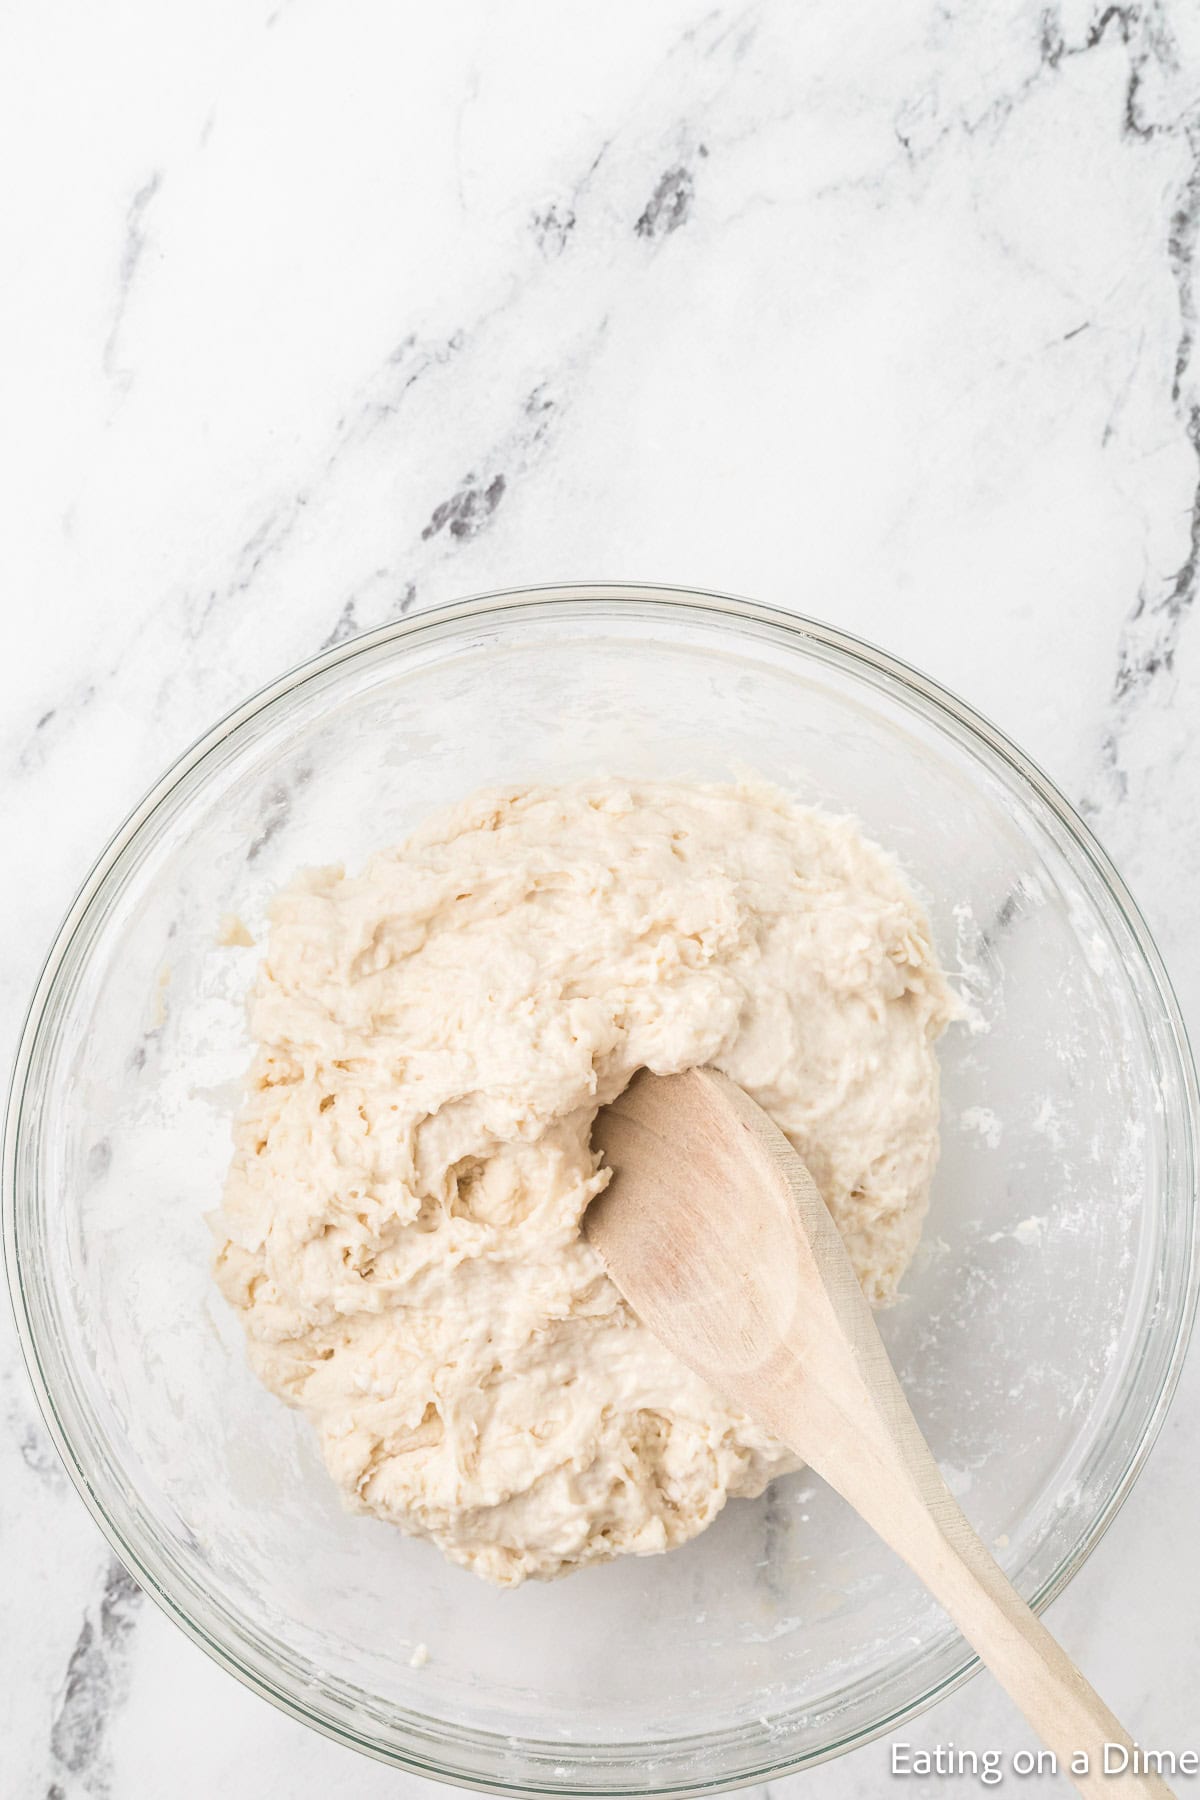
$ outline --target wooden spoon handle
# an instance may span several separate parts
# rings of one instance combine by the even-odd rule
[[[951,1495],[899,1384],[824,1203],[814,1189],[804,1195],[808,1242],[817,1245],[826,1284],[823,1294],[809,1293],[810,1309],[783,1332],[775,1356],[753,1377],[753,1412],[845,1498],[928,1587],[1054,1755],[1059,1772],[1090,1800],[1172,1800],[1171,1790],[1157,1773],[1136,1770],[1133,1740],[1004,1575]],[[1113,1774],[1105,1774],[1104,1745],[1126,1750],[1129,1760],[1122,1771],[1120,1752],[1109,1752]]]
[[[914,1423],[921,1452],[908,1443],[904,1461],[911,1480],[898,1488],[894,1458],[871,1473],[871,1459],[860,1460],[855,1471],[822,1466],[823,1457],[809,1463],[845,1497],[902,1558],[938,1600],[1056,1758],[1058,1771],[1091,1800],[1171,1800],[1171,1791],[1159,1774],[1138,1770],[1131,1737],[1004,1575],[950,1494]],[[811,1444],[812,1395],[805,1392],[806,1440]],[[1114,1772],[1105,1775],[1105,1745]],[[1120,1749],[1128,1754],[1122,1771]]]

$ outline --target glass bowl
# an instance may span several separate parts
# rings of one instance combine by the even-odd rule
[[[962,1641],[907,1574],[835,1497],[801,1472],[756,1502],[734,1501],[701,1539],[667,1556],[594,1568],[552,1585],[497,1592],[386,1525],[342,1512],[303,1420],[265,1393],[247,1369],[240,1323],[211,1285],[206,1212],[218,1202],[247,1040],[242,1000],[258,951],[218,945],[221,914],[235,911],[258,935],[269,894],[300,865],[362,859],[475,786],[609,773],[720,778],[753,769],[805,801],[852,813],[899,858],[929,908],[940,953],[969,1010],[943,1041],[944,1147],[922,1250],[882,1328],[919,1419],[966,1510],[1030,1603],[1040,1607],[1069,1581],[1129,1491],[1167,1408],[1194,1310],[1195,1077],[1175,1000],[1144,923],[1106,857],[1065,801],[999,733],[921,675],[823,625],[721,597],[632,586],[575,586],[493,596],[396,623],[320,656],[240,708],[182,759],[119,831],[71,909],[39,983],[18,1055],[6,1137],[5,1246],[20,1332],[44,1412],[73,1479],[120,1557],[182,1627],[250,1687],[336,1739],[421,1774],[513,1793],[705,1792],[798,1770],[893,1727],[961,1681],[974,1665]]]

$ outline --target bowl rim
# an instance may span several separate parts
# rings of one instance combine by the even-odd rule
[[[1083,818],[1034,761],[991,721],[924,673],[865,640],[806,615],[713,590],[624,580],[535,584],[489,591],[399,617],[297,663],[233,708],[178,757],[111,834],[66,911],[34,987],[14,1056],[4,1127],[2,1201],[5,1268],[20,1348],[42,1417],[73,1484],[120,1562],[171,1619],[217,1663],[278,1709],[334,1740],[396,1767],[448,1784],[501,1794],[566,1795],[589,1791],[614,1795],[668,1794],[679,1797],[728,1791],[814,1767],[900,1727],[964,1684],[981,1665],[960,1638],[957,1665],[905,1704],[817,1749],[781,1757],[764,1754],[750,1766],[708,1780],[612,1780],[593,1790],[553,1776],[552,1764],[618,1754],[631,1772],[631,1752],[659,1762],[682,1740],[597,1745],[523,1739],[523,1751],[546,1750],[549,1779],[504,1781],[429,1755],[416,1746],[399,1749],[364,1735],[330,1713],[319,1714],[259,1667],[247,1666],[230,1646],[213,1637],[159,1578],[95,1489],[53,1398],[23,1286],[17,1218],[17,1154],[27,1073],[71,945],[108,877],[158,808],[212,751],[253,718],[328,671],[384,645],[472,621],[556,606],[587,611],[587,605],[634,602],[659,614],[677,610],[773,627],[870,674],[948,718],[1007,765],[1046,806],[1116,908],[1133,941],[1161,1013],[1183,1101],[1187,1266],[1173,1336],[1135,1448],[1100,1513],[1029,1601],[1038,1614],[1058,1596],[1083,1566],[1123,1505],[1153,1448],[1181,1376],[1200,1296],[1200,1246],[1197,1241],[1197,1145],[1200,1141],[1200,1088],[1183,1016],[1157,945],[1125,882]],[[432,1732],[425,1721],[425,1746],[452,1751],[459,1739],[511,1750],[513,1740],[493,1731]],[[693,1750],[748,1735],[740,1725],[685,1740]],[[419,1718],[396,1709],[411,1738]]]

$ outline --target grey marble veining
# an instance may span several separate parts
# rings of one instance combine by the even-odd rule
[[[0,27],[0,137],[11,179],[0,202],[0,356],[12,466],[0,558],[9,654],[0,666],[0,798],[11,859],[0,945],[0,1013],[10,1045],[52,930],[91,859],[140,793],[214,718],[284,667],[400,613],[491,586],[589,576],[696,582],[805,610],[880,642],[958,690],[1012,733],[1084,809],[1143,901],[1192,1021],[1200,1018],[1200,957],[1192,921],[1200,882],[1200,354],[1196,345],[1200,200],[1200,12],[1183,0],[1120,5],[871,0],[605,6],[332,6],[233,0],[174,9],[120,0],[105,9],[11,7]],[[0,1334],[0,1539],[8,1573],[0,1709],[0,1787],[33,1800],[305,1800],[346,1784],[362,1797],[424,1786],[319,1741],[236,1686],[137,1593],[89,1521],[45,1437],[6,1321]],[[1193,1362],[1147,1473],[1099,1551],[1054,1610],[1054,1624],[1105,1693],[1156,1743],[1195,1729],[1200,1573],[1193,1545],[1200,1387]],[[1024,1743],[1006,1700],[979,1680],[912,1727],[913,1742]],[[887,1779],[882,1745],[784,1787],[839,1800],[977,1790]],[[281,791],[263,812],[261,843],[289,797]]]

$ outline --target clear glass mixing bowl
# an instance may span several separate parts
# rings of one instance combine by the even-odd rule
[[[361,859],[476,785],[624,773],[717,778],[752,768],[806,801],[854,813],[900,860],[929,907],[942,956],[969,1005],[969,1019],[944,1039],[944,1149],[922,1251],[882,1329],[917,1414],[964,1508],[1034,1606],[1061,1590],[1117,1511],[1161,1422],[1183,1354],[1194,1302],[1195,1078],[1176,1004],[1147,930],[1109,862],[1063,799],[998,732],[921,676],[828,628],[725,598],[636,587],[583,586],[492,597],[401,622],[323,655],[246,704],[193,749],[145,800],[102,857],[62,928],[35,996],[18,1059],[6,1138],[5,1245],[20,1331],[47,1419],[78,1487],[122,1559],[187,1632],[262,1695],[339,1740],[424,1774],[506,1791],[611,1794],[711,1790],[802,1768],[894,1726],[965,1677],[970,1654],[919,1588],[837,1499],[801,1473],[756,1502],[733,1502],[705,1536],[668,1556],[593,1569],[556,1584],[498,1593],[385,1525],[342,1513],[303,1421],[261,1390],[245,1364],[240,1325],[210,1284],[206,1213],[219,1197],[247,1038],[241,1000],[258,952],[218,947],[218,920],[232,910],[258,931],[269,894],[300,865]]]

